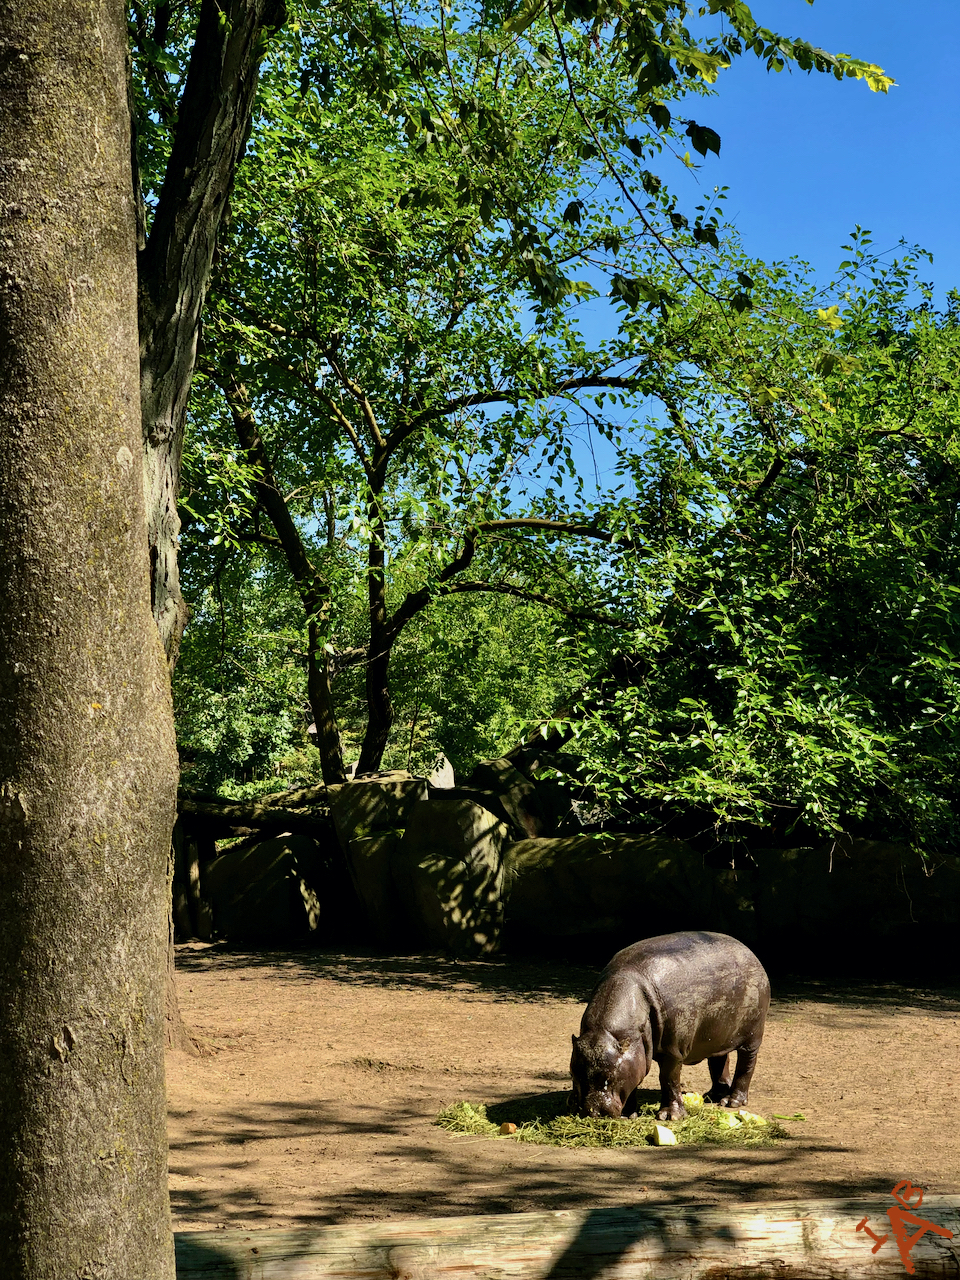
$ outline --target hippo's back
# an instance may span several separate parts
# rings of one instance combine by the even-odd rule
[[[634,970],[655,980],[685,973],[702,965],[717,966],[724,970],[735,968],[751,972],[764,972],[760,962],[750,949],[733,937],[720,933],[705,931],[683,931],[646,938],[616,953],[604,970],[600,980],[624,970]]]
[[[729,935],[704,931],[686,931],[646,938],[618,952],[603,971],[596,992],[605,988],[610,995],[633,989],[648,1007],[659,1036],[668,1032],[690,1046],[699,1039],[701,1030],[708,1025],[725,1026],[732,1037],[762,1031],[770,998],[769,980],[758,958],[743,944]],[[609,1003],[601,998],[600,1007]]]

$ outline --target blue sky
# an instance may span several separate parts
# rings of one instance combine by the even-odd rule
[[[752,0],[756,20],[786,36],[799,36],[832,52],[843,52],[878,64],[898,82],[886,95],[870,92],[865,83],[801,71],[769,73],[752,54],[740,59],[717,80],[717,97],[695,104],[695,117],[722,135],[720,158],[711,156],[687,182],[680,167],[663,173],[685,206],[699,181],[708,192],[715,184],[728,186],[727,214],[739,229],[748,252],[767,259],[801,256],[825,279],[843,256],[838,248],[856,223],[872,230],[877,249],[895,245],[901,237],[934,253],[934,266],[923,275],[936,283],[938,292],[960,284],[960,218],[960,81],[956,69],[960,44],[960,0],[818,0],[811,6],[801,0]]]
[[[814,277],[826,284],[845,254],[841,248],[856,223],[873,231],[874,248],[894,250],[901,238],[934,254],[933,264],[922,263],[922,278],[933,281],[941,304],[946,289],[960,286],[960,80],[955,69],[960,48],[960,0],[815,0],[750,0],[756,20],[786,36],[801,37],[831,52],[848,54],[879,65],[898,82],[887,94],[870,92],[865,82],[797,71],[768,72],[754,55],[743,56],[718,78],[716,97],[677,104],[675,115],[689,113],[721,134],[721,156],[708,155],[693,174],[667,156],[656,166],[687,214],[715,185],[728,186],[725,217],[737,226],[747,253],[769,261],[796,256],[812,264]],[[613,449],[595,437],[576,446],[577,461],[589,477],[596,462],[603,481],[612,482]],[[585,334],[597,338],[613,322],[607,299],[582,307]]]

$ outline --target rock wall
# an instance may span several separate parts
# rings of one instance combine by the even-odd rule
[[[713,869],[687,843],[628,836],[519,841],[505,848],[505,943],[524,949],[612,951],[642,937],[682,929],[709,929],[732,934],[751,946],[769,963],[808,972],[838,963],[888,971],[910,972],[911,963],[956,965],[956,937],[960,919],[960,860],[947,858],[930,865],[907,846],[848,838],[813,848],[753,850],[750,864],[737,870]]]
[[[947,858],[932,866],[901,844],[845,839],[813,848],[753,848],[737,869],[711,867],[695,849],[681,840],[581,830],[575,783],[537,777],[555,762],[528,752],[529,758],[483,762],[462,785],[432,787],[428,781],[397,770],[363,778],[325,791],[343,860],[330,848],[322,859],[314,841],[288,835],[223,855],[205,869],[202,889],[213,905],[215,933],[240,941],[285,941],[313,936],[327,942],[324,921],[336,920],[355,890],[371,942],[387,951],[443,950],[458,956],[486,955],[500,948],[605,956],[642,937],[683,929],[707,929],[730,933],[756,949],[766,962],[807,972],[839,962],[871,968],[938,962],[954,967],[955,939],[960,923],[960,859]],[[331,879],[331,858],[349,871],[351,887]]]
[[[305,941],[318,930],[324,913],[331,909],[332,903],[321,901],[324,872],[322,853],[316,842],[305,836],[286,835],[222,854],[203,868],[201,879],[203,895],[212,910],[213,932],[218,936],[237,943],[287,945]]]
[[[463,956],[486,954],[498,948],[502,922],[503,890],[502,850],[508,838],[508,827],[497,815],[457,789],[428,787],[427,781],[394,772],[345,785],[333,801],[332,814],[357,894],[364,907],[374,942],[385,949],[444,950]]]

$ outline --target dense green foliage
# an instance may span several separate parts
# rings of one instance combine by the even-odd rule
[[[960,358],[956,311],[935,314],[911,258],[887,268],[869,257],[868,238],[858,232],[840,279],[819,297],[802,272],[758,271],[753,311],[738,327],[737,346],[746,358],[759,340],[770,354],[764,382],[738,393],[717,340],[717,322],[685,330],[714,354],[684,349],[677,366],[678,383],[697,377],[682,398],[684,422],[656,428],[637,475],[638,496],[651,528],[658,523],[659,598],[629,646],[638,679],[605,698],[588,697],[570,723],[579,753],[610,797],[638,801],[656,823],[678,805],[711,813],[727,840],[757,828],[788,830],[798,820],[819,833],[854,830],[929,847],[950,845],[956,834],[958,724],[957,635]],[[682,331],[690,317],[678,309],[669,320]],[[665,480],[673,501],[665,509]]]
[[[178,679],[182,740],[203,785],[269,786],[273,777],[317,774],[305,727],[329,711],[347,759],[428,768],[442,751],[460,767],[505,749],[541,720],[614,808],[656,827],[679,809],[698,811],[728,840],[758,828],[860,829],[933,846],[951,839],[954,821],[957,357],[955,313],[936,314],[917,279],[917,258],[882,265],[859,231],[836,281],[818,290],[803,267],[753,263],[721,224],[721,192],[684,212],[663,182],[665,162],[720,147],[709,127],[681,113],[740,52],[889,85],[879,70],[761,32],[742,4],[716,2],[689,28],[687,6],[561,10],[532,3],[515,12],[299,10],[269,51],[253,134],[221,246],[195,391],[185,473],[185,579],[194,608]],[[162,159],[167,134],[156,58],[146,58],[144,156]],[[167,71],[187,56],[187,26],[166,40]],[[703,23],[713,15],[729,24],[713,36]]]

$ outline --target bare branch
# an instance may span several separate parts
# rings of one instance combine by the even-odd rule
[[[385,441],[369,400],[362,388],[352,379],[340,365],[332,351],[327,351],[325,357],[331,368],[346,390],[352,395],[359,405],[365,421],[371,434],[371,438],[378,449],[384,449]]]
[[[417,591],[408,593],[387,623],[386,631],[392,643],[408,622],[428,605],[433,595],[448,593],[444,586],[469,566],[475,556],[478,538],[481,534],[514,529],[523,531],[560,533],[592,538],[620,547],[631,548],[636,545],[632,539],[617,536],[595,526],[571,521],[554,521],[536,518],[515,518],[480,522],[464,531],[462,551],[439,573],[435,586],[421,588]]]
[[[500,530],[516,529],[568,534],[596,539],[612,545],[628,548],[637,546],[633,539],[613,534],[594,525],[565,521],[555,521],[536,518],[508,518],[499,520],[479,522],[476,526],[476,531],[485,533]]]
[[[578,390],[609,389],[636,390],[638,386],[637,378],[610,375],[586,375],[579,378],[572,378],[541,388],[520,388],[513,386],[496,391],[475,393],[450,400],[421,412],[394,430],[386,442],[387,458],[419,428],[429,422],[458,412],[464,409],[499,403],[515,404],[525,397],[531,397],[540,400],[562,395]]]
[[[632,622],[611,615],[590,610],[572,608],[563,604],[552,597],[507,583],[464,582],[445,585],[437,591],[437,595],[449,595],[459,593],[487,592],[506,595],[536,603],[545,605],[574,620],[591,621],[618,628],[628,629],[634,626]]]

